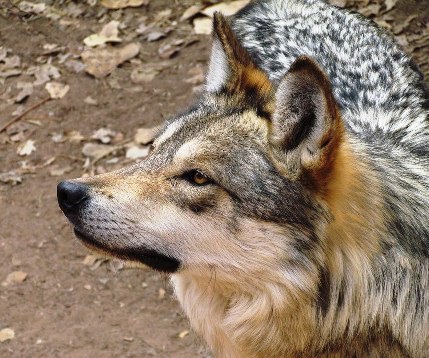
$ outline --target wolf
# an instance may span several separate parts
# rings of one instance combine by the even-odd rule
[[[253,2],[229,19],[216,12],[213,22],[213,44],[204,91],[194,105],[167,122],[146,159],[130,167],[93,177],[62,182],[58,186],[58,204],[73,225],[77,237],[92,250],[145,265],[169,274],[176,294],[194,330],[203,337],[216,357],[429,357],[429,94],[422,75],[412,60],[389,35],[368,19],[320,0],[267,0]]]

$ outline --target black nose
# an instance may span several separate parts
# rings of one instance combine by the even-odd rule
[[[60,208],[66,213],[70,213],[77,210],[81,205],[88,197],[88,187],[85,185],[80,183],[65,181],[58,183],[57,190],[57,197]]]

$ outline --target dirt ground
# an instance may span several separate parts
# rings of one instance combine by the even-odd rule
[[[88,255],[87,251],[74,237],[70,226],[57,206],[55,185],[62,179],[111,170],[135,161],[126,157],[137,129],[157,125],[190,103],[203,79],[201,72],[209,55],[210,35],[195,35],[190,20],[178,21],[186,9],[197,1],[150,0],[142,7],[108,11],[96,1],[34,1],[47,5],[52,16],[19,8],[19,1],[0,1],[0,128],[29,109],[30,111],[0,134],[0,191],[0,332],[5,329],[13,330],[15,337],[0,343],[0,357],[208,357],[203,345],[194,334],[172,295],[167,278],[150,270],[127,269],[117,261],[104,261]],[[397,34],[398,41],[412,54],[427,76],[429,72],[429,7],[427,1],[400,1],[388,12],[383,1],[340,1],[334,2],[358,9]],[[122,44],[106,45],[112,49],[134,41],[141,44],[140,53],[114,70],[109,76],[97,79],[82,70],[80,55],[84,49],[83,40],[89,35],[97,32],[110,20],[118,20]],[[52,72],[47,78],[69,86],[69,90],[61,99],[50,99],[44,83],[32,86],[33,92],[21,99],[22,83],[32,83],[39,78],[33,73],[46,64],[55,66],[59,73]],[[87,143],[100,144],[102,139],[110,153],[100,158],[82,150]],[[10,66],[17,74],[5,75],[7,60],[1,58],[1,49],[8,49],[5,59],[19,56],[21,63]],[[136,76],[140,68],[156,69],[143,78]],[[109,128],[108,134],[91,136],[101,128]],[[169,54],[169,48],[177,51]]]

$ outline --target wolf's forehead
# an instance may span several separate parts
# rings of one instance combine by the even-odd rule
[[[192,140],[197,137],[201,138],[206,137],[222,142],[233,135],[257,138],[266,138],[268,134],[268,126],[265,120],[261,119],[253,111],[244,111],[236,113],[228,113],[212,114],[214,113],[195,114],[188,116],[180,117],[168,124],[165,129],[155,141],[153,145],[159,146],[168,141],[174,137],[184,144],[186,142]]]

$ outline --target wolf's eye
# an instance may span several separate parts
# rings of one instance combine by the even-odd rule
[[[187,172],[182,175],[183,178],[188,181],[192,184],[199,186],[201,186],[209,184],[213,182],[208,176],[198,170],[192,170]]]

